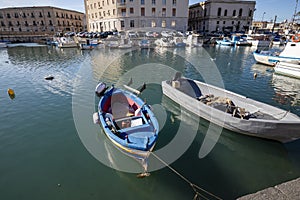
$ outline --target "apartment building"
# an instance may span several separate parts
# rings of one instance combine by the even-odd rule
[[[0,9],[0,34],[2,35],[6,34],[13,35],[27,35],[34,34],[32,35],[45,34],[50,34],[52,35],[56,32],[62,32],[73,31],[75,32],[82,31],[84,27],[84,22],[85,18],[84,13],[79,12],[71,10],[61,9],[61,8],[46,6],[40,7],[12,7]]]
[[[149,27],[167,28],[180,31],[184,31],[187,29],[188,15],[188,0],[85,0],[85,8],[87,20],[87,28],[89,32],[103,31],[122,30],[126,31],[131,29]]]
[[[203,2],[202,2],[189,6],[189,18],[188,22],[189,30],[199,31],[204,32],[209,32],[209,33],[214,31],[221,32],[245,31],[249,30],[252,22],[255,9],[256,1],[228,0],[208,0]]]

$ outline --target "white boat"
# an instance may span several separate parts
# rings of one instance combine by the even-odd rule
[[[269,37],[269,36],[261,34],[256,34],[258,35],[247,35],[246,40],[251,43],[252,46],[263,47],[269,47],[271,43],[271,41]]]
[[[203,46],[203,43],[199,43],[198,40],[198,35],[194,34],[189,34],[187,38],[182,41],[185,42],[187,46],[194,47],[199,47]]]
[[[155,45],[159,46],[160,47],[173,47],[175,46],[173,40],[169,37],[162,37],[162,38],[155,40]]]
[[[174,79],[162,82],[162,86],[163,94],[183,107],[195,114],[213,123],[223,127],[229,130],[247,135],[274,140],[282,142],[289,142],[300,138],[300,118],[296,115],[289,112],[264,103],[259,102],[241,95],[205,83],[181,77],[181,74],[177,73]]]
[[[273,66],[278,62],[286,62],[290,63],[299,64],[300,62],[300,43],[290,42],[288,42],[282,52],[274,52],[276,53],[269,51],[258,51],[258,50],[253,53],[255,60],[260,63]]]
[[[224,38],[221,40],[216,40],[217,44],[224,46],[232,46],[236,43],[233,41],[232,41],[228,38]]]
[[[183,41],[183,37],[173,37],[173,40],[172,40],[174,44],[175,47],[186,47],[186,43]]]
[[[4,42],[0,42],[0,48],[7,48],[8,46],[6,45],[8,44]]]
[[[300,79],[300,65],[298,64],[289,63],[285,62],[279,62],[275,65],[274,69],[275,73],[283,75]]]
[[[118,48],[119,46],[119,42],[116,40],[112,40],[107,43],[107,47],[112,48]]]
[[[132,43],[130,39],[128,38],[129,39],[124,38],[120,38],[122,39],[120,40],[118,48],[123,49],[131,48],[132,47]]]
[[[61,37],[58,43],[58,47],[61,48],[74,48],[78,47],[77,43],[70,37]]]
[[[233,35],[232,38],[232,40],[236,46],[251,46],[252,44],[251,42],[247,41],[247,39],[238,35]]]

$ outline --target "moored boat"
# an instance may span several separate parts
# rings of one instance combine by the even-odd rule
[[[276,53],[269,51],[255,51],[253,54],[256,61],[260,63],[273,66],[278,62],[286,62],[290,63],[299,64],[300,62],[300,43],[290,42],[288,42],[282,52],[274,52]]]
[[[180,105],[197,115],[213,123],[223,127],[229,130],[251,136],[279,141],[282,142],[289,142],[300,138],[300,118],[296,115],[284,110],[254,100],[227,90],[223,89],[204,83],[190,79],[184,78],[177,74],[174,79],[162,82],[162,87],[164,95],[165,95]]]
[[[300,65],[298,64],[289,63],[285,62],[279,62],[275,65],[274,69],[275,73],[283,75],[300,79]]]
[[[158,136],[159,126],[157,120],[149,106],[137,96],[125,90],[113,87],[109,88],[104,83],[100,83],[96,88],[96,92],[100,99],[98,107],[98,112],[94,113],[93,117],[94,119],[94,123],[99,123],[101,124],[105,134],[112,143],[124,152],[141,157],[147,157],[154,147]]]

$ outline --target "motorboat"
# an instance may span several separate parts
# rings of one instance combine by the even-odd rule
[[[247,41],[248,40],[244,37],[242,37],[238,35],[233,35],[232,38],[232,40],[236,46],[251,46],[252,44],[251,42]]]
[[[175,46],[174,41],[170,38],[172,37],[162,37],[162,38],[155,40],[155,44],[160,47],[173,47]]]
[[[62,37],[59,39],[58,46],[60,48],[77,48],[78,46],[76,42],[70,37]]]
[[[262,34],[254,34],[250,35],[246,35],[246,40],[251,43],[252,46],[261,47],[269,47],[271,44],[270,36]]]
[[[176,73],[175,77],[171,80],[162,81],[162,86],[163,94],[189,111],[213,123],[232,131],[246,135],[278,141],[283,143],[293,141],[300,138],[300,118],[296,115],[290,112],[252,99],[232,92],[227,90],[198,81],[182,77],[180,73]]]
[[[260,51],[256,50],[253,54],[256,61],[260,63],[268,65],[275,66],[276,62],[286,62],[290,63],[299,64],[300,62],[300,43],[292,42],[288,42],[283,50],[284,51],[279,52],[265,51]]]
[[[285,62],[277,62],[277,63],[274,68],[275,73],[291,77],[300,79],[300,65],[298,64],[289,63]]]
[[[146,39],[141,39],[143,40],[139,41],[139,47],[142,48],[150,48],[151,45],[150,40]]]
[[[235,44],[234,41],[233,41],[228,38],[224,38],[221,40],[216,40],[216,43],[223,46],[233,46]]]
[[[100,98],[98,106],[98,111],[93,115],[94,123],[101,124],[105,134],[108,138],[116,147],[125,152],[142,157],[147,157],[154,147],[158,137],[159,125],[157,120],[149,105],[132,92],[111,86],[110,88],[106,87],[106,84],[101,82],[97,86],[95,91]],[[132,87],[131,91],[135,91]]]

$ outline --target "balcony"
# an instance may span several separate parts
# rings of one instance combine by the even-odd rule
[[[118,8],[126,8],[126,2],[118,2],[117,5]]]

